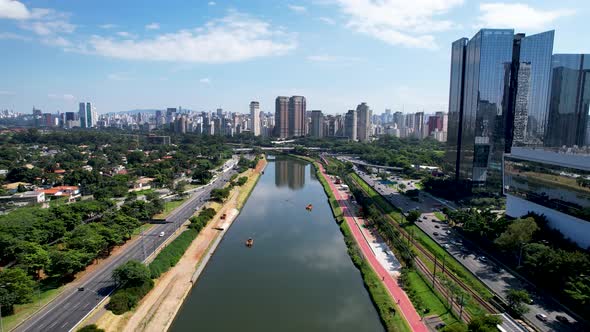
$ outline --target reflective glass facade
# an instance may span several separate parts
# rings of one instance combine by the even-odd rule
[[[528,37],[523,34],[515,34],[513,29],[481,29],[471,40],[461,39],[452,44],[452,56],[449,107],[449,150],[447,154],[447,161],[452,162],[454,150],[456,158],[455,166],[457,179],[470,181],[477,185],[485,184],[488,189],[500,191],[502,180],[502,155],[510,150],[515,140],[519,145],[539,145],[544,135],[544,122],[547,112],[547,105],[554,32],[550,31]],[[456,143],[456,148],[451,147]]]
[[[468,41],[468,38],[461,38],[452,44],[450,79],[449,106],[448,115],[447,140],[446,162],[452,170],[456,177],[458,177],[456,166],[460,154],[460,148],[461,144],[460,140],[462,117],[463,101],[462,97],[463,93],[464,65],[465,61],[465,47]]]
[[[549,108],[545,141],[545,146],[551,147],[570,146],[590,146],[590,54],[555,54],[552,59],[551,82],[551,93],[549,101]]]
[[[529,72],[527,93],[522,95],[527,100],[525,122],[523,123],[525,127],[523,138],[521,139],[514,138],[514,145],[529,145],[541,146],[545,133],[545,127],[547,116],[551,69],[552,56],[554,39],[554,31],[549,31],[539,34],[528,36],[522,39],[520,48],[519,69],[519,76],[527,76],[522,74],[524,68],[528,68]],[[521,85],[519,84],[517,88],[520,94]]]
[[[506,155],[504,166],[504,193],[512,195],[537,204],[575,217],[583,220],[590,221],[590,169],[573,168],[540,161],[533,161],[523,158]]]

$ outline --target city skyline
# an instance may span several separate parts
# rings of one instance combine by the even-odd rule
[[[468,3],[458,0],[419,3],[421,10],[416,10],[415,5],[388,1],[377,4],[368,1],[278,2],[270,6],[261,1],[229,4],[223,1],[205,2],[187,8],[170,1],[166,7],[140,8],[132,1],[114,11],[115,2],[79,3],[67,1],[49,5],[41,1],[14,1],[0,0],[0,42],[6,60],[0,66],[6,78],[0,86],[0,108],[28,114],[34,106],[45,112],[75,112],[79,101],[92,100],[99,114],[137,109],[155,108],[164,109],[168,105],[179,105],[196,111],[211,110],[221,107],[232,112],[248,113],[247,103],[252,100],[260,101],[261,111],[272,112],[276,95],[306,95],[309,109],[320,109],[326,114],[343,113],[364,100],[378,113],[387,108],[407,113],[447,111],[450,43],[458,36],[471,36],[480,27],[501,28],[508,27],[529,34],[556,29],[554,53],[587,53],[575,38],[576,32],[588,25],[583,18],[588,9],[573,1],[563,1],[558,5],[547,2],[509,3]],[[497,14],[508,9],[525,14],[515,18],[499,18]],[[222,46],[215,42],[220,38],[231,38]],[[351,77],[370,77],[356,81]]]

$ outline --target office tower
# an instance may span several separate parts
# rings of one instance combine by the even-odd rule
[[[166,124],[169,125],[173,123],[173,122],[176,118],[177,109],[175,108],[167,108],[166,113]]]
[[[288,135],[291,137],[297,137],[304,136],[306,132],[306,101],[305,97],[301,96],[292,96],[288,102]]]
[[[311,127],[310,134],[311,136],[316,138],[320,138],[324,137],[324,125],[324,117],[321,110],[313,110],[311,116]]]
[[[289,119],[288,114],[289,98],[284,96],[280,96],[275,99],[275,136],[281,138],[285,138],[289,136]]]
[[[393,114],[393,118],[392,122],[397,125],[397,128],[400,128],[404,126],[405,122],[405,117],[403,113],[398,111]]]
[[[93,118],[93,113],[92,106],[90,102],[87,102],[86,105],[86,127],[84,128],[90,128],[94,127],[94,123],[96,120],[97,119]]]
[[[356,134],[359,141],[366,142],[368,141],[370,137],[371,115],[371,111],[368,105],[364,102],[357,106],[356,112],[357,120],[357,130]]]
[[[87,124],[87,119],[86,106],[84,102],[80,102],[79,105],[79,114],[80,126],[81,128],[85,128],[87,127],[86,122]]]
[[[552,56],[551,87],[547,125],[547,130],[544,144],[549,147],[574,146],[590,146],[590,54],[557,54]]]
[[[413,132],[415,137],[420,139],[424,138],[424,112],[418,112],[414,114]]]
[[[469,181],[476,185],[485,185],[490,189],[499,191],[501,187],[502,155],[510,152],[514,138],[515,116],[518,118],[518,145],[536,144],[540,139],[539,132],[543,132],[543,126],[539,124],[546,115],[546,99],[542,98],[548,94],[548,62],[551,57],[554,32],[550,31],[527,37],[523,34],[515,34],[513,29],[481,29],[470,41],[463,37],[452,44],[449,104],[448,145],[447,161],[454,162],[453,167],[457,179]]]
[[[255,101],[252,101],[249,106],[250,110],[251,130],[254,136],[260,136],[261,134],[261,128],[260,109],[259,102]]]
[[[357,115],[355,110],[349,110],[346,114],[345,116],[344,135],[350,139],[351,140],[356,141],[357,139]]]

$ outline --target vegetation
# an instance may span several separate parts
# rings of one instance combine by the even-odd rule
[[[497,332],[497,325],[501,323],[501,318],[497,316],[489,315],[484,315],[482,316],[478,316],[473,318],[471,322],[468,325],[468,332]]]
[[[485,248],[497,258],[506,264],[515,268],[537,286],[549,291],[555,295],[564,303],[584,316],[590,315],[590,254],[563,237],[561,233],[549,227],[545,217],[533,214],[514,220],[498,216],[488,210],[479,211],[472,209],[466,210],[448,211],[448,217],[459,226],[463,234]]]
[[[150,276],[150,272],[148,268],[140,262],[135,260],[131,260],[116,268],[113,272],[113,277],[116,283],[119,287],[111,296],[107,309],[118,315],[128,311],[135,307],[138,303],[153,287],[153,281]]]
[[[517,316],[521,316],[529,311],[529,309],[526,305],[531,301],[530,297],[527,291],[522,289],[518,290],[514,289],[510,289],[507,294],[506,298],[508,302],[510,308]]]
[[[79,332],[104,332],[104,330],[99,328],[94,324],[89,324],[91,325],[87,325],[76,331]]]

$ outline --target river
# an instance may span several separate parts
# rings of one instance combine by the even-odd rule
[[[172,325],[171,331],[255,331],[259,332],[272,331],[341,331],[384,331],[377,312],[370,299],[359,272],[350,259],[341,233],[333,217],[323,189],[309,163],[285,157],[278,157],[269,163],[241,213],[230,228],[190,293]],[[250,237],[254,238],[254,245],[250,248],[245,247],[245,241]],[[314,206],[311,212],[304,208],[310,203]]]

